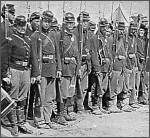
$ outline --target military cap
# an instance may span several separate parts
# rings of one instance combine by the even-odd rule
[[[58,27],[58,22],[56,18],[54,16],[51,24],[51,27]]]
[[[125,28],[125,22],[118,22],[118,30],[124,30]]]
[[[73,14],[71,12],[67,12],[65,15],[64,20],[65,18],[65,22],[75,22],[75,18]]]
[[[140,29],[142,29],[146,30],[147,28],[145,27],[147,26],[141,23],[140,25]]]
[[[24,26],[26,25],[27,21],[26,22],[26,17],[22,15],[20,15],[16,17],[14,21],[14,23],[15,25]]]
[[[89,21],[89,30],[94,31],[96,28],[96,23],[92,21]]]
[[[134,30],[137,30],[138,26],[139,25],[135,22],[134,21],[130,22],[130,28]]]
[[[15,14],[13,13],[15,13],[15,9],[13,4],[5,4],[7,5],[3,5],[2,9],[2,13],[6,11],[6,6],[7,8],[9,13]]]
[[[99,25],[102,26],[107,26],[108,24],[108,22],[106,18],[100,18]]]
[[[40,13],[38,12],[33,12],[30,17],[30,22],[31,22],[35,19],[40,19]]]
[[[52,22],[54,15],[51,11],[47,10],[48,11],[44,11],[42,15],[42,19],[45,19],[51,22]]]
[[[88,12],[84,11],[82,11],[77,18],[77,21],[80,22],[80,20],[81,14],[83,17],[83,21],[90,21],[90,17]]]

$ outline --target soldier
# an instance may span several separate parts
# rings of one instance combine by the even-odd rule
[[[51,25],[50,30],[55,32],[56,34],[58,31],[58,22],[56,18],[54,17],[52,22]]]
[[[35,50],[31,45],[31,41],[29,37],[25,36],[26,24],[26,19],[24,16],[20,15],[20,16],[15,17],[13,34],[10,36],[11,40],[10,40],[5,39],[4,43],[3,41],[1,52],[2,56],[1,65],[2,69],[1,70],[1,76],[2,80],[8,83],[11,83],[11,89],[8,93],[14,101],[15,100],[17,104],[17,107],[11,110],[11,111],[7,116],[9,120],[10,123],[7,127],[7,124],[3,124],[6,128],[10,130],[13,136],[18,136],[18,131],[22,133],[26,133],[30,134],[34,132],[33,131],[26,128],[25,123],[26,123],[25,112],[25,108],[27,96],[29,92],[30,84],[30,82],[33,83],[35,82],[36,78],[39,74],[38,63],[36,56]],[[31,65],[32,67],[31,72],[29,66]],[[31,82],[30,79],[30,73],[31,75]]]
[[[65,125],[68,123],[65,121],[72,121],[76,119],[74,118],[67,113],[68,111],[68,105],[70,102],[72,97],[74,96],[75,92],[76,74],[77,76],[78,70],[77,66],[79,63],[79,59],[78,46],[77,41],[75,36],[72,32],[75,24],[75,19],[73,14],[69,12],[68,11],[65,15],[64,19],[65,25],[64,32],[61,31],[61,32],[57,34],[57,40],[60,45],[59,47],[61,55],[62,74],[61,82],[60,83],[61,97],[63,101],[63,103],[60,102],[58,103],[60,108],[58,113],[59,115],[58,123]],[[73,113],[73,110],[72,111]]]
[[[76,28],[73,32],[75,35],[77,39],[78,44],[78,48],[80,55],[79,53],[80,62],[78,66],[79,66],[79,74],[77,77],[77,81],[76,85],[77,89],[77,94],[75,99],[76,105],[76,112],[80,114],[84,114],[85,112],[83,104],[85,95],[86,95],[88,87],[88,75],[91,71],[91,66],[95,72],[99,71],[99,65],[95,59],[95,55],[96,56],[94,52],[96,52],[92,48],[90,44],[90,41],[88,37],[88,25],[89,19],[90,17],[88,12],[82,11],[77,18],[78,23],[79,23]],[[82,19],[83,16],[83,21]],[[83,32],[82,30],[83,28]]]
[[[29,21],[30,19],[30,25],[28,25],[26,31],[26,36],[27,34],[30,38],[31,36],[35,31],[39,29],[40,17],[40,13],[38,12],[33,12],[31,15]],[[27,114],[28,112],[27,116],[27,119],[32,120],[33,118],[33,105],[35,98],[35,94],[38,88],[37,87],[37,83],[33,83],[35,84],[31,84],[30,90],[31,92],[29,96],[29,104],[28,106],[30,107],[26,107],[28,111]]]
[[[12,26],[13,22],[15,18],[15,9],[13,4],[5,4],[7,5],[3,5],[2,10],[1,17],[2,15],[3,21],[1,24],[1,45],[5,39],[5,34],[6,36],[5,31],[7,31],[7,36],[7,37],[13,33]],[[6,29],[7,27],[7,30]]]
[[[124,75],[126,68],[126,60],[125,43],[125,37],[124,33],[125,27],[125,23],[123,22],[118,22],[118,27],[116,31],[115,32],[114,37],[113,41],[114,40],[113,44],[116,44],[112,46],[112,53],[113,61],[112,72],[110,80],[110,88],[107,96],[109,96],[109,100],[107,101],[108,111],[110,111],[112,113],[119,113],[123,112],[117,107],[117,95],[118,95],[123,91]]]
[[[91,92],[92,78],[92,77],[96,76],[92,73],[94,72],[92,72],[90,73],[88,78],[89,78],[88,82],[89,82],[88,86],[88,90],[85,96],[85,99],[83,105],[84,105],[84,109],[87,110],[93,111],[93,110],[89,105],[89,92]],[[91,38],[94,34],[96,27],[96,23],[92,21],[89,21],[88,26],[88,37]]]
[[[35,114],[35,120],[37,123],[37,127],[40,128],[54,128],[51,123],[51,121],[50,119],[52,114],[53,104],[53,100],[56,99],[55,80],[56,76],[61,77],[61,65],[60,58],[59,49],[56,38],[55,34],[51,31],[49,31],[50,26],[53,19],[53,14],[51,11],[47,10],[42,13],[42,17],[40,26],[39,31],[35,31],[32,35],[31,38],[33,47],[35,47],[38,55],[39,65],[39,66],[41,69],[41,81],[40,85],[41,91],[39,89],[40,101],[41,99],[41,104],[36,106],[34,116]],[[42,59],[39,58],[42,56]],[[40,38],[41,40],[38,39]]]
[[[138,61],[137,63],[138,69],[137,73],[136,86],[137,93],[138,99],[135,100],[139,100],[141,103],[143,96],[144,92],[143,89],[143,85],[144,71],[145,73],[144,69],[145,71],[144,67],[146,63],[144,62],[146,62],[146,58],[144,57],[146,57],[147,45],[147,40],[145,34],[147,28],[146,27],[144,24],[141,24],[139,29],[137,43],[137,61]],[[140,93],[140,90],[140,84],[142,84],[142,89]]]
[[[137,105],[132,105],[132,107],[128,104],[130,104],[132,100],[134,104],[134,100],[133,97],[135,97],[136,90],[135,87],[135,83],[136,79],[135,76],[137,69],[136,59],[135,55],[136,51],[136,39],[137,27],[137,23],[134,22],[136,21],[132,21],[130,24],[128,31],[126,35],[126,63],[127,63],[124,75],[124,85],[125,85],[127,89],[127,93],[123,92],[118,95],[118,108],[126,112],[136,111],[135,110],[135,108],[139,108],[139,106]]]
[[[26,30],[26,35],[28,35],[30,37],[35,31],[39,29],[40,15],[40,13],[38,12],[33,12],[30,17],[28,26]]]
[[[93,86],[92,86],[94,90],[93,89],[92,97],[95,101],[96,98],[97,104],[96,104],[93,112],[92,113],[96,115],[102,115],[103,113],[108,114],[109,112],[103,109],[102,104],[102,100],[103,96],[106,92],[108,87],[108,80],[110,69],[111,61],[112,63],[111,50],[110,52],[111,47],[109,45],[110,40],[109,39],[106,34],[107,34],[106,31],[108,30],[106,30],[108,26],[108,22],[107,22],[106,18],[101,18],[99,22],[99,26],[98,30],[94,36],[92,38],[92,43],[94,46],[92,47],[96,47],[96,53],[98,56],[98,61],[100,68],[98,76],[95,75],[94,78]],[[93,102],[95,102],[94,100]]]

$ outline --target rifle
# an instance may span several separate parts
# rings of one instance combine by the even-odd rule
[[[28,30],[30,27],[30,6],[27,0],[27,8],[28,12],[27,23],[27,33],[26,31],[27,35],[29,35],[29,30]]]
[[[65,1],[63,1],[63,17],[62,26],[62,30],[60,32],[60,51],[64,50],[63,49],[63,41],[65,30],[65,9],[64,11],[65,5]],[[63,103],[63,100],[61,94],[61,87],[60,89],[61,85],[61,78],[57,77],[56,78],[56,101],[62,103]],[[61,60],[63,58],[61,53]]]
[[[80,52],[79,59],[81,63],[82,61],[82,57],[83,43],[83,13],[81,11],[82,6],[82,2],[81,0],[80,9],[80,15],[79,30],[79,46],[80,50],[78,51]],[[77,77],[77,81],[76,79],[77,85],[77,90],[78,88],[77,93],[77,98],[79,99],[83,99],[83,95],[81,85],[81,77],[80,79],[78,75]],[[80,63],[79,63],[80,65],[82,64]],[[81,70],[81,67],[80,68]]]

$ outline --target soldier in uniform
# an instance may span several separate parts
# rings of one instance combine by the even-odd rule
[[[58,22],[56,18],[54,17],[53,16],[53,20],[51,24],[50,30],[55,32],[56,34],[58,31]]]
[[[137,23],[134,22],[136,21],[132,21],[130,24],[128,31],[126,35],[126,63],[127,63],[124,75],[125,79],[124,80],[124,84],[127,89],[126,93],[124,92],[118,95],[118,108],[126,112],[128,112],[135,111],[135,107],[136,108],[140,107],[137,105],[132,105],[132,107],[128,104],[130,104],[132,100],[134,104],[134,99],[131,97],[135,97],[136,90],[135,87],[135,76],[137,69],[137,64],[135,55],[136,49],[136,39],[137,27]]]
[[[83,103],[85,111],[86,110],[88,110],[93,111],[93,110],[89,105],[89,92],[91,92],[92,81],[92,77],[96,76],[92,73],[94,72],[91,72],[89,75],[88,80],[89,78],[88,83],[89,83],[88,86],[88,90],[85,96],[84,103]],[[92,38],[92,37],[94,34],[96,27],[96,23],[92,21],[89,21],[88,26],[88,37],[91,38]],[[89,40],[90,42],[90,39]]]
[[[61,59],[62,71],[62,76],[60,84],[61,96],[63,103],[59,102],[58,102],[60,109],[58,109],[59,113],[58,111],[59,116],[58,123],[65,125],[67,122],[65,121],[72,121],[76,119],[67,113],[68,111],[68,107],[71,100],[75,93],[75,90],[76,76],[78,72],[78,67],[77,69],[79,63],[79,59],[78,46],[76,36],[72,33],[75,23],[75,19],[73,14],[69,12],[67,12],[64,18],[65,26],[64,30],[57,34],[57,41],[60,45],[59,47],[61,55],[60,54]],[[73,110],[72,111],[73,113]]]
[[[117,106],[117,95],[118,95],[123,91],[125,91],[126,90],[123,90],[124,76],[124,75],[126,68],[126,59],[125,44],[125,34],[124,36],[125,23],[123,22],[118,22],[118,28],[115,33],[114,36],[114,42],[112,43],[116,44],[112,46],[112,55],[113,61],[112,72],[110,80],[110,88],[107,96],[109,96],[109,98],[107,102],[108,110],[109,111],[112,113],[121,113],[122,111]]]
[[[99,70],[99,64],[95,59],[95,53],[94,49],[92,49],[88,36],[88,22],[90,21],[89,19],[90,17],[88,12],[82,11],[77,18],[78,23],[79,23],[73,32],[75,35],[77,39],[78,45],[78,49],[80,54],[79,55],[80,61],[78,67],[79,65],[79,76],[77,76],[77,81],[76,85],[77,89],[77,94],[75,99],[76,107],[76,112],[80,114],[84,114],[85,112],[83,104],[85,95],[86,95],[88,87],[88,74],[91,72],[91,68],[93,68],[94,72],[100,71]],[[80,27],[82,28],[83,27],[83,32],[81,31],[80,33]],[[82,42],[81,35],[83,38],[83,42]],[[81,21],[83,26],[80,26],[81,24]],[[83,47],[81,47],[82,44],[83,43]],[[83,22],[82,19],[82,15],[83,17]]]
[[[38,12],[33,12],[30,17],[28,26],[27,27],[26,31],[26,35],[30,37],[35,31],[39,29],[40,17],[40,13]]]
[[[102,100],[103,96],[106,92],[108,87],[108,80],[110,68],[111,62],[112,62],[111,51],[110,52],[111,47],[109,45],[109,41],[110,41],[106,34],[107,29],[108,25],[106,18],[101,18],[99,22],[99,29],[96,33],[92,38],[91,46],[92,44],[93,46],[91,47],[96,47],[96,52],[98,59],[97,58],[100,67],[99,74],[94,74],[93,79],[92,90],[93,88],[92,97],[93,101],[93,105],[95,105],[95,108],[92,108],[95,110],[92,113],[96,115],[102,115],[103,113],[108,114],[109,112],[103,109],[102,104]],[[94,102],[98,102],[97,103],[96,106]],[[94,100],[95,98],[96,100],[96,101]]]
[[[35,31],[39,29],[40,17],[40,13],[38,12],[33,12],[31,15],[29,21],[30,19],[30,24],[28,24],[26,31],[26,35],[30,37],[31,37],[31,36]],[[31,92],[28,98],[30,99],[28,99],[29,101],[29,105],[25,108],[29,108],[26,110],[28,110],[27,119],[32,120],[33,118],[33,104],[35,100],[36,102],[35,98],[35,94],[38,88],[37,85],[37,83],[33,83],[35,84],[31,84],[30,90]]]
[[[2,44],[1,52],[2,56],[1,63],[1,76],[2,80],[6,82],[11,84],[11,88],[8,92],[12,99],[16,101],[17,105],[17,107],[11,110],[11,111],[7,116],[9,120],[10,124],[6,124],[2,122],[2,123],[6,128],[10,130],[13,136],[18,136],[18,131],[22,133],[26,133],[30,134],[34,132],[33,131],[26,128],[25,124],[26,122],[25,113],[25,108],[27,96],[29,92],[30,84],[31,83],[29,82],[34,83],[39,74],[38,63],[36,56],[35,50],[31,45],[31,40],[25,35],[26,25],[26,19],[24,16],[20,15],[20,16],[15,17],[13,34],[10,36],[11,40],[5,39],[5,40]],[[30,65],[32,66],[31,71],[30,69]],[[30,75],[31,77],[31,82],[30,79]]]
[[[6,36],[5,31],[7,27],[7,37],[13,33],[12,25],[15,18],[15,9],[13,4],[5,4],[7,5],[3,5],[2,10],[1,17],[2,15],[3,21],[1,24],[1,45],[5,39],[5,34]],[[7,17],[8,16],[8,20],[6,20],[6,15]],[[8,11],[8,15],[7,15],[7,11]]]
[[[38,128],[45,128],[49,129],[50,128],[54,128],[51,123],[51,121],[50,119],[52,114],[53,104],[53,100],[56,99],[55,80],[56,76],[61,77],[61,64],[60,59],[59,48],[57,43],[56,36],[53,32],[49,30],[51,23],[53,19],[53,14],[51,11],[47,10],[42,13],[42,17],[40,26],[39,31],[35,31],[31,36],[32,44],[35,49],[36,47],[36,51],[38,56],[39,63],[39,67],[41,67],[41,81],[40,85],[41,91],[39,91],[40,98],[41,102],[41,104],[36,106],[34,114],[36,123]],[[40,51],[41,48],[39,47],[42,47],[42,51]],[[39,58],[42,56],[42,59]],[[41,40],[38,39],[40,38]]]
[[[138,68],[136,81],[136,85],[137,97],[139,99],[136,99],[136,102],[139,101],[141,102],[143,98],[144,94],[143,86],[144,74],[145,70],[144,68],[146,63],[146,59],[145,56],[146,58],[147,44],[147,40],[145,35],[146,29],[147,29],[145,25],[141,23],[140,26],[138,34],[137,45],[137,62],[138,60],[137,64]],[[142,86],[141,91],[140,88],[140,83]]]

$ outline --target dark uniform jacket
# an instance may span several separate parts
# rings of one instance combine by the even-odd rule
[[[96,57],[97,58],[96,56],[94,47],[91,46],[91,38],[86,37],[88,36],[87,33],[89,32],[84,32],[83,35],[83,42],[82,57],[82,61],[80,60],[79,66],[81,66],[85,64],[87,64],[88,72],[92,71],[91,70],[92,67],[94,69],[92,70],[96,72],[99,71],[99,64],[96,59],[95,61]],[[77,25],[77,26],[73,32],[75,35],[77,39],[78,45],[78,49],[80,54],[79,56],[81,60],[81,52],[80,41],[79,43],[80,38],[78,37],[80,37],[79,32],[79,25]]]
[[[131,57],[133,58],[129,57],[131,54],[135,54],[137,46],[137,41],[136,37],[133,43],[133,38],[129,36],[128,36],[127,51],[127,60],[126,58],[127,65],[127,69],[132,70],[134,66],[135,68],[137,65],[136,57]]]
[[[36,56],[35,50],[31,45],[31,39],[30,41],[29,37],[25,36],[23,38],[18,35],[15,33],[14,33],[10,36],[11,40],[4,40],[3,44],[2,42],[1,53],[1,74],[2,78],[8,77],[7,76],[8,68],[10,67],[14,69],[21,70],[27,70],[31,64],[32,67],[31,70],[31,76],[36,77],[39,75],[38,62]]]
[[[136,53],[137,57],[137,65],[140,72],[142,70],[145,63],[145,57],[146,53],[145,49],[146,45],[146,40],[145,39],[137,38],[137,55]]]
[[[77,37],[73,34],[64,33],[63,37],[63,41],[60,41],[62,33],[63,32],[59,32],[58,34],[57,32],[56,38],[57,36],[57,41],[59,45],[60,55],[61,59],[62,71],[62,76],[71,76],[69,77],[76,75],[77,75],[78,71],[77,65],[79,64],[79,57],[78,46],[76,38]],[[75,60],[71,59],[74,58]]]
[[[31,36],[32,45],[36,50],[38,60],[40,56],[39,53],[40,55],[40,41],[38,40],[39,38],[39,34],[42,41],[42,65],[41,76],[44,77],[51,77],[55,78],[56,76],[56,71],[60,71],[62,70],[61,67],[60,56],[59,49],[56,39],[56,35],[52,32],[49,31],[48,34],[46,34],[43,32],[39,33],[39,31],[35,31]]]
[[[108,72],[110,64],[111,61],[112,62],[111,47],[113,41],[112,41],[111,37],[108,37],[106,40],[100,33],[100,41],[98,38],[98,33],[96,33],[96,34],[92,36],[91,41],[91,43],[92,47],[96,47],[93,49],[96,49],[96,53],[95,54],[97,55],[98,59],[97,59],[100,66],[100,71],[103,72]],[[104,59],[108,58],[110,61],[110,62],[108,62]]]
[[[114,58],[113,66],[113,70],[116,71],[121,71],[126,68],[126,59],[121,59],[120,60],[119,55],[126,57],[126,47],[125,36],[122,36],[124,37],[116,41],[116,46],[113,50],[113,60]]]

